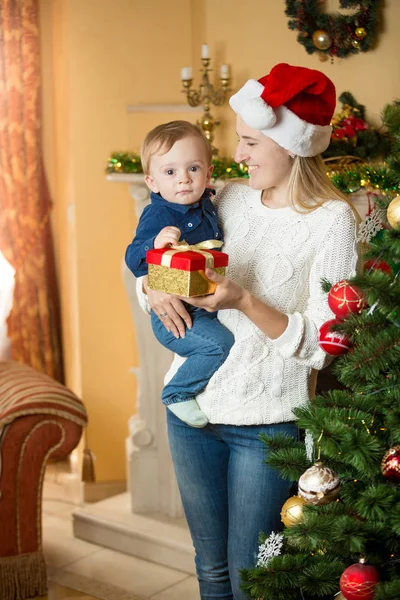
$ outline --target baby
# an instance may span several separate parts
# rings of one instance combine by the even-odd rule
[[[144,210],[140,218],[134,239],[127,249],[125,257],[126,264],[136,277],[147,275],[146,253],[148,249],[168,247],[184,240],[189,244],[194,244],[210,239],[222,240],[222,232],[218,224],[217,212],[210,198],[214,192],[207,187],[213,170],[210,144],[200,129],[187,121],[173,121],[156,127],[147,134],[141,148],[141,159],[146,183],[151,191],[151,202]],[[187,359],[163,390],[162,401],[176,416],[189,425],[200,428],[207,424],[208,420],[196,401],[196,395],[205,387],[212,376],[226,359],[234,341],[233,334],[218,321],[217,314],[187,305],[185,305],[192,318],[192,327],[187,329],[185,337],[176,337],[164,327],[163,320],[168,313],[156,314],[153,310],[151,316],[153,332],[162,345]]]

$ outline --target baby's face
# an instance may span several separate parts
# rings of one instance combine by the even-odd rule
[[[150,160],[150,173],[145,176],[145,180],[150,189],[159,194],[167,201],[185,205],[193,204],[200,199],[210,179],[213,167],[208,165],[206,153],[202,140],[196,137],[187,137],[176,142],[167,153],[153,155]]]

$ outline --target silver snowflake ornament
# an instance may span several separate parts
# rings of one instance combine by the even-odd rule
[[[361,224],[359,228],[358,235],[358,241],[365,243],[369,243],[374,236],[382,229],[385,227],[386,222],[386,209],[384,209],[375,205],[370,214],[366,216],[365,220]]]
[[[283,545],[283,534],[272,532],[265,542],[259,546],[257,566],[261,566],[266,567],[269,561],[272,557],[277,556],[281,554],[281,549]]]

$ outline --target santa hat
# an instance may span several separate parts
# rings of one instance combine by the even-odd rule
[[[336,106],[336,97],[335,88],[331,80],[322,73],[316,70],[280,63],[273,68],[269,74],[258,80],[250,79],[229,101],[234,111],[239,114],[247,125],[258,130],[292,153],[303,157],[316,156],[325,150],[329,145],[332,129],[330,122]]]

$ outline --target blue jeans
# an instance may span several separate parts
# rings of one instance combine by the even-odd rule
[[[231,332],[218,321],[216,312],[210,313],[202,309],[190,307],[188,310],[192,318],[192,329],[186,328],[185,338],[175,338],[173,334],[167,331],[163,323],[152,310],[151,317],[153,332],[160,343],[180,356],[188,358],[164,388],[162,394],[162,402],[166,405],[194,399],[199,392],[206,387],[209,380],[226,359],[234,342],[234,338]]]
[[[256,566],[258,551],[258,536],[261,531],[268,535],[273,531],[277,532],[281,529],[280,514],[282,506],[289,496],[292,483],[282,479],[277,471],[270,468],[265,462],[267,448],[259,437],[260,432],[269,435],[285,433],[298,440],[298,427],[293,423],[250,426],[216,425],[209,424],[201,429],[190,427],[167,410],[168,434],[172,457],[185,512],[196,552],[196,567],[202,600],[243,600],[247,597],[240,588],[241,583],[239,569]]]

